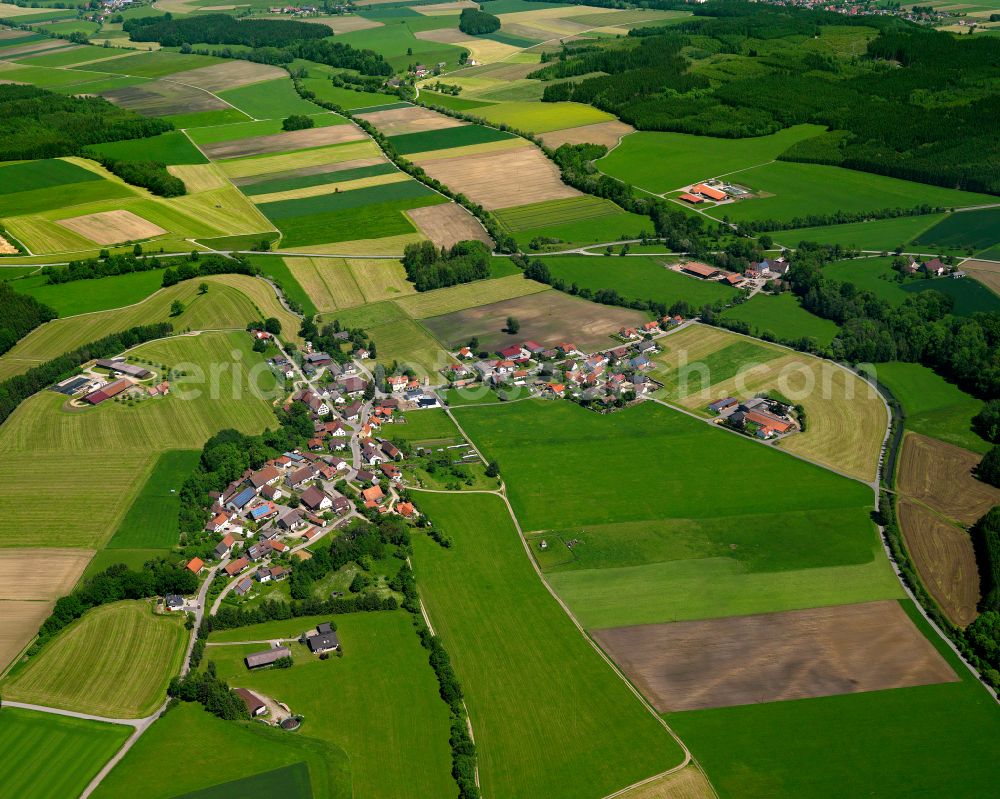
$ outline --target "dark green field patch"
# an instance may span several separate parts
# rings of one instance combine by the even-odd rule
[[[990,290],[974,279],[969,277],[960,279],[943,278],[932,280],[922,280],[905,283],[902,287],[903,291],[910,292],[917,292],[935,290],[953,298],[954,302],[952,313],[958,316],[969,316],[977,312],[1000,311],[1000,298]]]
[[[270,795],[279,795],[284,799],[312,799],[313,794],[309,777],[309,771],[305,761],[284,767],[181,795],[175,799],[228,799],[239,796],[246,797],[262,797]]]
[[[185,479],[191,475],[198,463],[199,455],[198,451],[170,450],[160,455],[151,473],[107,546],[110,549],[170,548],[177,544],[179,535],[178,516],[180,505],[180,489]]]
[[[88,149],[104,156],[122,160],[151,160],[161,162],[167,165],[183,165],[208,163],[208,159],[195,147],[183,132],[173,131],[149,138],[105,143],[91,145]]]
[[[971,247],[977,250],[1000,243],[1000,208],[991,208],[951,214],[915,239],[916,244],[943,247]]]
[[[312,197],[264,203],[258,206],[261,211],[268,219],[275,221],[314,215],[396,201],[417,199],[431,195],[438,196],[435,192],[417,181],[411,180],[406,182],[387,184],[345,192],[333,193]]]
[[[456,96],[429,91],[421,91],[421,99],[429,105],[433,105],[440,106],[445,108],[459,111],[491,105],[494,104],[485,101],[469,99]]]
[[[372,113],[380,111],[395,110],[411,106],[413,104],[406,102],[396,102],[379,105],[360,107],[354,110],[359,113]]]
[[[507,33],[501,30],[479,37],[521,48],[529,48],[539,43],[539,40],[528,38]]]
[[[289,269],[281,257],[264,255],[249,256],[248,260],[261,268],[263,276],[278,284],[287,299],[298,303],[307,317],[313,317],[319,312],[313,301]]]
[[[452,148],[513,138],[513,134],[480,125],[461,126],[394,136],[389,139],[399,154],[407,154]]]
[[[2,40],[0,40],[0,52],[5,48],[16,46],[20,46],[38,41],[46,40],[49,38],[41,34],[28,34],[28,35]]]
[[[57,159],[39,160],[22,162],[0,167],[0,195],[4,195],[75,183],[102,180],[99,175],[69,162]]]
[[[243,186],[243,193],[249,196],[260,195],[328,184],[332,184],[395,172],[397,168],[391,163],[383,163],[369,166],[323,173],[256,182]]]
[[[249,120],[249,116],[234,108],[221,109],[180,114],[171,114],[160,118],[171,122],[178,128],[195,128],[216,125],[244,122]]]

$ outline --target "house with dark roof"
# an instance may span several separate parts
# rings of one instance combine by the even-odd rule
[[[251,487],[247,487],[235,495],[226,505],[230,509],[236,511],[242,511],[252,501],[257,498],[257,493],[255,489]]]
[[[234,691],[243,701],[252,717],[257,717],[266,714],[267,708],[264,702],[257,696],[247,689],[241,688],[235,688]]]
[[[310,486],[300,497],[301,503],[310,510],[316,512],[328,509],[333,505],[331,498],[324,492],[315,486]]]
[[[234,592],[239,596],[243,596],[248,593],[252,586],[252,581],[248,576],[239,582],[234,589]]]
[[[310,637],[306,641],[311,653],[318,654],[339,649],[340,645],[339,637],[336,632],[330,629],[330,625],[318,625],[317,634]],[[319,632],[318,628],[322,626],[327,628],[327,632]]]

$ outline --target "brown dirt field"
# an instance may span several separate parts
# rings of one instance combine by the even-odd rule
[[[907,548],[922,581],[941,609],[954,624],[964,628],[977,617],[977,606],[980,596],[980,584],[974,549],[968,533],[949,523],[927,508],[910,500],[902,499],[898,506],[899,522]]]
[[[973,260],[969,260],[962,263],[960,268],[998,294],[1000,294],[1000,263],[988,261]]]
[[[326,25],[337,34],[341,34],[383,26],[383,23],[358,16],[350,15],[340,15],[338,16],[308,18],[308,22]]]
[[[43,600],[54,599],[69,593],[94,555],[93,549],[36,548],[32,549],[0,549],[0,600]]]
[[[156,116],[224,109],[230,107],[223,101],[211,94],[196,88],[166,81],[156,80],[145,84],[106,91],[100,93],[104,98],[117,105],[151,116]]]
[[[16,45],[9,47],[3,49],[3,58],[7,59],[28,53],[41,55],[55,49],[80,49],[77,47],[70,47],[67,41],[59,39],[50,39],[46,41],[35,41],[20,45]],[[30,62],[26,62],[26,65],[30,66]]]
[[[375,165],[384,163],[386,159],[379,157],[373,157],[328,164],[323,164],[284,171],[254,175],[235,179],[231,182],[238,186],[247,186],[263,182],[269,182],[275,180],[329,173],[343,170]]]
[[[284,152],[362,140],[367,138],[365,133],[352,123],[325,127],[279,133],[205,145],[201,147],[206,156],[214,160],[251,156],[271,153]]]
[[[170,76],[171,81],[195,86],[212,92],[236,88],[251,84],[288,76],[286,71],[277,67],[240,60],[233,60],[224,63],[176,73]]]
[[[167,231],[127,210],[115,210],[76,217],[57,221],[58,224],[100,245],[106,245],[145,239],[163,234]]]
[[[911,621],[898,602],[890,600],[849,605],[688,622],[642,625],[593,631],[594,637],[660,712],[732,706],[871,691],[958,681],[951,667]]]
[[[437,247],[452,247],[457,241],[470,240],[480,240],[492,248],[493,244],[492,240],[479,222],[464,208],[454,203],[445,204],[413,209],[405,212],[423,234],[426,235]]]
[[[467,123],[418,106],[369,113],[357,115],[375,126],[386,136],[393,136],[463,126]]]
[[[0,238],[0,254],[10,255],[17,254],[18,252],[17,248],[1,235]]]
[[[536,148],[530,145],[519,149],[464,157],[427,160],[413,158],[430,175],[445,184],[454,192],[461,192],[487,209],[492,210],[556,199],[580,196],[580,192],[561,182],[558,168]]]
[[[707,778],[697,766],[692,764],[680,770],[656,779],[619,795],[617,799],[716,799],[717,796]]]
[[[468,309],[423,320],[423,324],[448,349],[460,346],[474,336],[479,338],[482,349],[491,351],[499,347],[531,339],[545,346],[568,340],[587,352],[611,345],[611,336],[623,326],[636,326],[646,321],[646,315],[636,311],[591,303],[557,291],[543,291],[538,293]],[[503,332],[508,315],[517,318],[520,323],[519,334],[513,335]]]
[[[909,431],[905,436],[899,461],[897,488],[899,494],[923,503],[947,517],[969,526],[1000,501],[1000,490],[978,480],[972,476],[972,471],[982,458],[979,454]]]
[[[633,127],[623,122],[614,120],[610,121],[555,131],[541,135],[542,139],[547,146],[557,148],[565,143],[574,144],[592,143],[606,146],[609,150],[618,145],[621,137],[635,131]]]
[[[51,612],[54,606],[53,601],[22,601],[2,600],[0,604],[0,665],[0,672],[25,648],[35,635],[41,625]]]

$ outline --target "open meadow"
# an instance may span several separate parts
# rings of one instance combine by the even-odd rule
[[[63,708],[113,718],[139,718],[149,714],[164,700],[168,680],[179,670],[187,637],[181,617],[153,615],[150,603],[143,601],[125,601],[94,608],[69,626],[4,682],[3,693],[7,699]]]
[[[432,624],[447,648],[465,693],[479,754],[479,771],[485,794],[510,797],[599,797],[677,765],[682,757],[678,747],[576,629],[540,583],[532,569],[501,499],[484,495],[449,496],[421,493],[417,498],[420,508],[456,542],[447,550],[423,536],[414,539],[414,565],[420,591]]]
[[[749,301],[727,310],[724,314],[725,318],[745,322],[750,325],[751,332],[754,336],[767,338],[768,336],[790,341],[798,341],[804,338],[811,339],[821,345],[829,345],[839,332],[838,324],[817,316],[802,308],[797,297],[788,291],[777,295],[758,294]]]

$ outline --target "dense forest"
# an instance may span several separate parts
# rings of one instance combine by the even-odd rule
[[[40,325],[57,317],[57,312],[32,297],[15,292],[7,281],[0,281],[0,354],[5,353],[13,347],[18,340]]]
[[[916,26],[894,17],[850,17],[830,12],[729,1],[694,6],[693,18],[668,26],[632,30],[628,37],[608,42],[567,46],[532,75],[550,82],[543,95],[544,101],[577,100],[612,112],[639,128],[736,138],[769,134],[794,124],[813,123],[829,127],[829,132],[792,146],[781,159],[836,165],[967,190],[1000,193],[1000,152],[995,135],[1000,123],[1000,37],[961,37]],[[835,41],[825,47],[823,38],[843,35],[848,28],[856,28],[864,54],[840,57]],[[558,80],[596,71],[609,73],[572,84]]]
[[[403,263],[408,278],[414,285],[417,291],[425,291],[486,278],[490,276],[490,249],[480,241],[462,241],[457,243],[450,249],[443,248],[439,250],[430,242],[424,242],[405,245]]]
[[[121,160],[98,154],[87,153],[92,158],[118,177],[130,184],[148,189],[153,194],[165,197],[184,196],[187,192],[183,180],[169,173],[165,163],[147,160]]]
[[[478,9],[470,8],[466,8],[462,10],[459,20],[459,29],[463,32],[470,35],[480,35],[492,33],[500,29],[501,25],[500,19],[493,15]]]
[[[331,35],[330,29],[325,25],[293,20],[238,19],[224,14],[209,14],[177,19],[168,13],[161,17],[147,17],[126,20],[122,26],[134,42],[157,42],[166,47],[176,47],[186,44],[198,43],[240,45],[251,47],[284,47],[303,40],[321,39]]]
[[[0,161],[36,159],[81,154],[85,145],[153,136],[172,129],[171,123],[158,119],[148,118],[114,105],[100,97],[74,97],[51,92],[31,85],[0,85]]]

